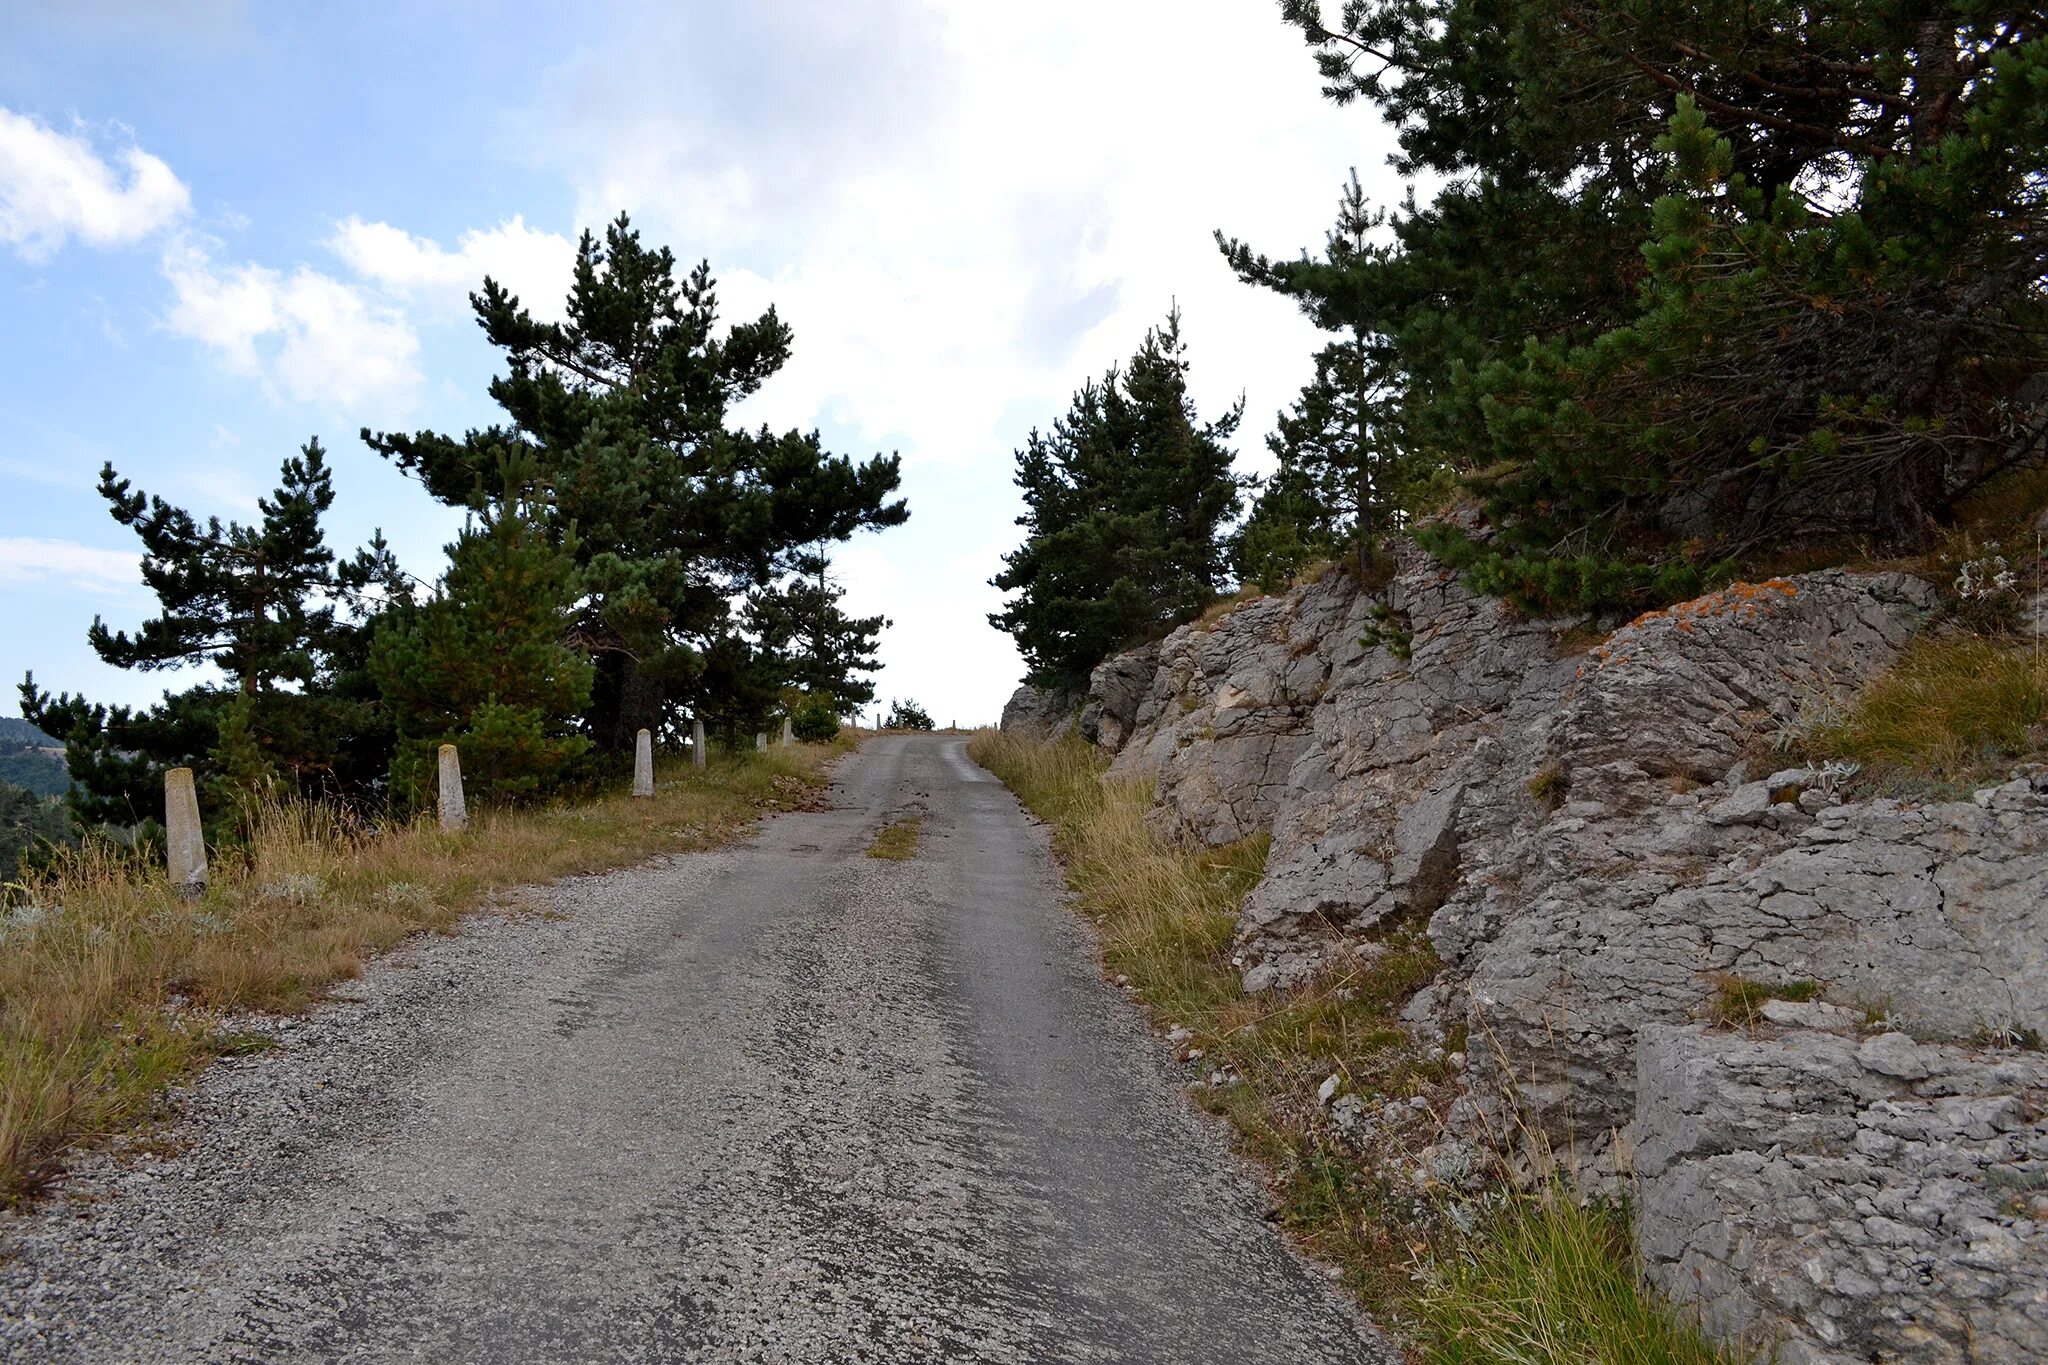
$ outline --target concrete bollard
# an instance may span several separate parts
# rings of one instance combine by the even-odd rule
[[[439,747],[438,762],[438,809],[440,826],[444,831],[459,832],[466,828],[467,819],[457,747],[452,744],[444,744]]]
[[[650,730],[643,728],[637,732],[632,789],[632,796],[638,798],[651,798],[654,793],[654,785],[651,734]]]
[[[708,764],[708,746],[705,728],[701,718],[693,718],[691,737],[693,763],[701,769]]]
[[[167,858],[170,880],[176,894],[193,899],[204,892],[208,875],[205,845],[192,769],[182,767],[168,770],[165,775],[165,822],[167,833]]]
[[[786,746],[790,745],[794,742],[792,721],[790,717],[785,716],[782,720],[781,727],[780,744]]]

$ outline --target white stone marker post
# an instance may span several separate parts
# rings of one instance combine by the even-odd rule
[[[780,744],[786,746],[794,743],[792,721],[790,717],[786,716],[782,720],[780,740]]]
[[[631,795],[637,798],[651,798],[654,794],[652,747],[650,730],[643,728],[637,732],[633,779]]]
[[[206,887],[208,873],[205,847],[192,769],[181,767],[166,771],[165,786],[168,871],[174,891],[181,897],[197,898]]]
[[[765,750],[768,746],[766,732],[757,732],[756,741],[756,745],[757,751]]]
[[[691,741],[693,763],[701,769],[708,764],[708,746],[705,728],[701,717],[693,717]]]
[[[459,832],[466,828],[467,818],[457,747],[452,744],[442,744],[438,753],[438,810],[440,827],[445,831]]]

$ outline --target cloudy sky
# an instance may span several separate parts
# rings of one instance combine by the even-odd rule
[[[1179,301],[1204,414],[1248,395],[1240,462],[1258,470],[1271,416],[1309,375],[1317,336],[1287,303],[1237,284],[1213,247],[1218,227],[1277,253],[1319,243],[1348,167],[1388,200],[1387,136],[1369,111],[1323,102],[1309,57],[1269,0],[862,0],[678,0],[574,6],[493,0],[269,6],[215,0],[0,0],[0,712],[14,713],[13,682],[31,667],[42,685],[142,703],[181,679],[107,669],[83,640],[92,616],[131,626],[148,612],[132,542],[93,491],[100,463],[199,513],[247,518],[286,454],[317,433],[338,470],[331,538],[345,552],[380,526],[414,575],[436,577],[456,518],[359,444],[358,428],[458,430],[493,418],[484,388],[496,360],[468,317],[464,295],[488,272],[541,312],[558,309],[575,234],[627,210],[647,238],[713,264],[729,320],[774,304],[795,331],[795,358],[742,417],[820,430],[841,453],[902,452],[911,523],[843,546],[837,560],[853,609],[890,615],[880,693],[922,700],[942,723],[992,721],[1022,669],[1009,640],[984,624],[999,598],[986,582],[1017,538],[1011,452]]]

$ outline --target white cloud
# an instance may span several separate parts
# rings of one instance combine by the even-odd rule
[[[487,275],[510,290],[538,319],[561,320],[575,255],[575,244],[564,235],[530,228],[519,214],[489,229],[473,229],[462,234],[452,252],[436,242],[382,222],[371,223],[353,215],[339,224],[328,245],[357,275],[397,295],[447,310],[460,310]]]
[[[1176,301],[1182,307],[1198,408],[1212,417],[1246,394],[1240,464],[1260,470],[1270,421],[1310,376],[1320,337],[1290,302],[1237,282],[1211,239],[1216,228],[1278,256],[1320,245],[1351,166],[1381,203],[1402,193],[1383,164],[1392,137],[1370,110],[1330,107],[1299,37],[1267,6],[1236,0],[1057,0],[1000,8],[974,0],[884,0],[831,10],[800,0],[760,0],[744,7],[624,4],[545,80],[524,144],[571,183],[580,224],[599,225],[625,209],[648,240],[714,264],[728,321],[774,306],[796,333],[792,360],[741,415],[780,426],[826,424],[852,453],[897,446],[905,453],[911,524],[840,552],[852,609],[889,613],[882,695],[915,695],[943,718],[991,718],[1021,670],[1009,640],[979,621],[1000,599],[984,582],[1016,535],[1010,455],[1029,425],[1057,416],[1081,381],[1126,358]]]
[[[101,549],[56,539],[0,536],[0,584],[14,589],[43,584],[94,594],[125,595],[141,591],[140,554]]]
[[[189,191],[163,160],[132,145],[113,150],[111,165],[83,134],[63,134],[28,117],[0,107],[0,240],[30,260],[47,258],[73,237],[98,246],[139,242],[186,215],[192,206]]]
[[[207,244],[183,237],[165,251],[161,268],[174,293],[165,326],[210,348],[231,371],[259,379],[274,397],[346,408],[371,400],[402,406],[408,403],[419,382],[419,338],[403,312],[360,288],[301,265],[289,274],[252,262],[229,266],[216,262]]]

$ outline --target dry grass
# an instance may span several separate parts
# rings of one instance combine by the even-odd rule
[[[2048,653],[2035,643],[2005,643],[1970,634],[1923,637],[1912,644],[1893,667],[1873,680],[1840,720],[1816,730],[1809,747],[1814,756],[1858,762],[1879,770],[1946,784],[1963,784],[2004,774],[2014,762],[2048,756]]]
[[[233,1010],[301,1010],[379,951],[421,931],[447,932],[466,914],[509,889],[728,842],[764,811],[815,800],[823,762],[848,746],[793,746],[719,760],[701,772],[685,762],[662,768],[652,800],[613,795],[570,807],[477,813],[464,834],[446,835],[429,821],[377,830],[321,806],[285,805],[264,812],[246,850],[216,856],[207,893],[188,902],[174,896],[162,866],[92,842],[25,887],[0,916],[0,1205],[34,1191],[66,1146],[103,1137],[153,1114],[162,1087],[204,1060],[243,1045],[218,1022]]]
[[[1244,605],[1267,595],[1264,589],[1255,584],[1247,584],[1228,596],[1222,597],[1211,603],[1191,624],[1195,630],[1205,633],[1212,631],[1218,624]]]
[[[1130,985],[1160,1026],[1187,1029],[1182,1055],[1198,1059],[1210,1082],[1195,1088],[1199,1102],[1233,1122],[1241,1147],[1263,1164],[1273,1180],[1278,1219],[1308,1251],[1340,1268],[1347,1286],[1383,1319],[1412,1329],[1427,1359],[1447,1365],[1571,1365],[1644,1361],[1734,1365],[1740,1355],[1712,1353],[1670,1307],[1639,1283],[1618,1213],[1542,1195],[1496,1191],[1488,1220],[1475,1236],[1456,1232],[1446,1191],[1419,1188],[1403,1171],[1363,1156],[1337,1133],[1317,1092],[1335,1076],[1338,1095],[1356,1095],[1368,1111],[1406,1100],[1412,1132],[1382,1129],[1392,1144],[1428,1142],[1457,1086],[1449,1061],[1420,1055],[1398,1024],[1399,1009],[1440,967],[1419,924],[1395,925],[1311,982],[1278,995],[1245,996],[1230,958],[1237,907],[1263,871],[1264,838],[1222,849],[1186,849],[1161,840],[1145,822],[1153,799],[1149,784],[1103,781],[1101,757],[1078,740],[1046,745],[983,731],[969,750],[1048,824],[1080,911],[1096,924],[1107,971]]]
[[[908,861],[916,856],[923,817],[911,816],[892,822],[879,833],[866,851],[868,858],[893,861]]]

